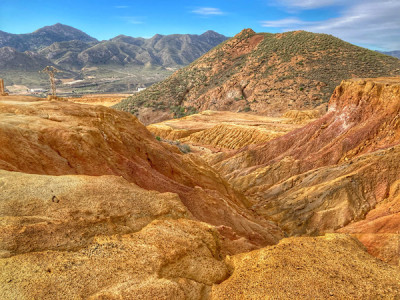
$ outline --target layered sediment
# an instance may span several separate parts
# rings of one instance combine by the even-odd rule
[[[148,130],[158,137],[168,140],[174,140],[194,146],[210,149],[213,151],[222,151],[234,149],[239,149],[245,146],[253,144],[263,144],[268,141],[298,128],[320,116],[321,112],[317,111],[296,111],[292,110],[290,113],[281,117],[273,117],[259,116],[248,113],[238,113],[226,111],[205,111],[201,113],[188,116],[179,119],[175,119],[153,124],[147,126]]]

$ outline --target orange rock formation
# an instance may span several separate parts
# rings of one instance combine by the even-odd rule
[[[193,218],[176,194],[170,193],[161,193],[144,190],[120,177],[114,176],[87,176],[77,175],[59,176],[37,175],[0,170],[0,185],[2,189],[0,196],[0,207],[2,222],[0,237],[0,257],[7,257],[18,254],[46,250],[67,251],[79,249],[88,245],[96,235],[102,235],[125,234],[139,231],[155,219],[168,219]]]
[[[192,155],[181,155],[177,148],[160,142],[134,117],[128,113],[120,112],[101,106],[89,106],[67,102],[51,102],[29,98],[19,102],[17,98],[6,97],[0,104],[1,121],[0,126],[0,169],[34,174],[55,175],[116,175],[145,189],[177,193],[194,217],[202,221],[219,226],[222,233],[232,232],[227,235],[225,250],[234,252],[275,243],[283,236],[278,227],[264,218],[255,215],[247,209],[249,202],[244,196],[236,191],[200,158]]]

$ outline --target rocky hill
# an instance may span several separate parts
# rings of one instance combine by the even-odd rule
[[[312,109],[327,102],[336,86],[344,79],[356,77],[372,77],[400,75],[400,63],[398,59],[350,44],[332,36],[302,31],[290,32],[280,34],[256,33],[250,29],[246,29],[231,39],[212,50],[188,66],[180,70],[164,81],[156,84],[150,88],[121,102],[116,108],[138,115],[141,120],[155,118],[159,121],[157,115],[164,111],[165,118],[179,117],[183,113],[188,114],[209,109],[214,110],[247,111],[271,115],[280,115],[289,109]]]

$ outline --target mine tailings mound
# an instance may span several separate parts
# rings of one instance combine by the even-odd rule
[[[249,146],[235,152],[222,154],[210,159],[210,163],[221,172],[230,183],[256,203],[252,208],[257,212],[274,219],[288,235],[301,234],[315,234],[339,230],[345,232],[359,234],[370,252],[387,261],[398,262],[397,244],[400,225],[398,221],[398,192],[400,143],[400,78],[380,78],[376,79],[357,79],[343,81],[335,90],[330,100],[327,115],[301,128],[261,145]]]
[[[176,72],[165,80],[117,104],[115,108],[133,113],[145,124],[149,124],[206,110],[222,110],[251,112],[271,116],[279,116],[289,110],[307,110],[326,105],[335,88],[343,79],[394,76],[400,75],[400,61],[396,58],[350,44],[330,35],[299,31],[275,34],[265,33],[256,33],[250,29],[246,29],[205,54],[188,66]]]

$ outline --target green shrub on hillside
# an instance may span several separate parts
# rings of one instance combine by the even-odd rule
[[[241,52],[234,48],[236,44],[247,45],[243,40],[248,39],[255,34],[250,31],[244,31],[233,40],[229,40],[218,46],[188,66],[180,70],[164,81],[156,84],[142,92],[121,102],[116,108],[136,113],[140,107],[146,106],[155,110],[170,110],[176,119],[197,112],[195,108],[189,106],[191,101],[201,98],[205,93],[223,86],[240,86],[242,77],[253,83],[249,86],[255,86],[264,80],[268,82],[268,88],[264,89],[262,95],[257,95],[260,102],[273,98],[269,95],[287,95],[294,93],[310,106],[315,106],[328,101],[334,89],[342,80],[354,77],[376,77],[400,75],[400,60],[383,54],[353,45],[327,34],[318,34],[302,31],[279,34],[262,33],[264,39],[250,52]],[[314,101],[309,101],[310,92]],[[215,70],[215,65],[219,66],[219,70]]]

